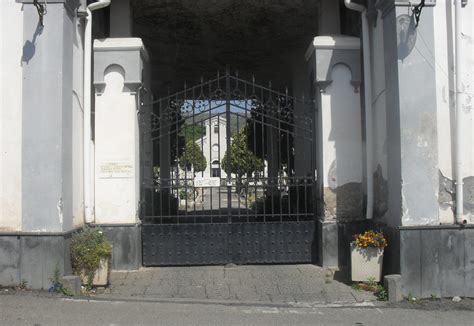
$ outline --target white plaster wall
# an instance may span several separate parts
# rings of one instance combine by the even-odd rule
[[[439,167],[441,174],[452,181],[454,174],[454,164],[455,124],[455,87],[454,60],[455,56],[454,49],[454,1],[438,0],[436,7],[434,7],[435,49],[433,56],[427,59],[436,71],[438,134]],[[464,24],[462,32],[465,36],[461,41],[466,59],[466,70],[462,72],[462,82],[464,91],[466,95],[462,119],[464,127],[464,145],[465,159],[463,167],[465,177],[474,176],[474,161],[473,156],[474,130],[473,126],[474,102],[474,44],[473,40],[474,32],[474,4],[469,1],[467,6],[463,9],[464,17]],[[439,210],[441,223],[454,223],[454,217],[452,208],[441,205]],[[473,224],[474,216],[466,214],[466,218]],[[422,40],[423,35],[417,35]],[[417,42],[422,46],[422,42]]]
[[[83,56],[83,41],[82,32],[84,27],[81,23],[82,20],[76,18],[74,21],[76,27],[73,45],[73,89],[72,112],[72,144],[73,148],[72,153],[72,161],[73,201],[72,205],[73,221],[73,227],[78,227],[84,225],[84,195],[83,168],[83,112],[84,114],[83,105]]]
[[[22,71],[21,62],[23,42],[23,19],[22,4],[12,0],[1,0],[0,5],[0,150],[0,231],[21,231],[21,218],[22,214],[21,203],[21,172],[22,166],[21,162],[22,140]]]
[[[390,218],[390,216],[385,216],[388,206],[388,190],[386,185],[387,175],[387,135],[386,100],[385,70],[384,53],[383,23],[381,13],[379,12],[377,24],[370,29],[371,58],[372,100],[372,125],[373,147],[373,164],[372,164],[374,176],[374,214],[376,218]]]
[[[371,54],[372,100],[373,122],[374,152],[374,172],[376,171],[379,164],[385,179],[387,175],[387,151],[386,147],[387,135],[386,131],[387,127],[386,114],[385,78],[385,72],[383,51],[384,47],[383,38],[383,23],[380,14],[375,28],[371,30]]]
[[[354,87],[350,84],[351,76],[351,71],[344,65],[338,64],[333,67],[332,74],[332,78],[333,82],[326,88],[326,92],[321,94],[321,109],[323,146],[324,174],[324,185],[333,188],[352,182],[362,183],[362,148],[361,125],[360,93],[354,92]]]
[[[136,223],[137,215],[139,195],[139,167],[138,163],[139,157],[138,134],[135,94],[124,89],[124,73],[120,66],[115,65],[105,73],[105,92],[101,95],[96,95],[95,132],[95,208],[96,224],[119,224]],[[132,168],[126,168],[109,175],[101,173],[103,166],[115,162],[129,164]]]

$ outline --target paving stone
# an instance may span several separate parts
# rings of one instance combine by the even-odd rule
[[[176,295],[176,297],[187,298],[193,298],[204,299],[206,298],[206,294],[205,287],[203,286],[188,286],[184,287],[178,287],[178,291]]]
[[[255,294],[249,293],[235,293],[235,296],[237,300],[240,300],[246,302],[260,302],[258,301],[265,302],[271,302],[270,296],[266,294],[261,294],[253,293]]]
[[[129,273],[130,272],[111,272],[109,276],[109,281],[111,282],[115,282],[120,280],[124,280],[128,277]]]
[[[174,295],[178,293],[178,286],[175,284],[173,284],[164,283],[157,286],[151,286],[147,288],[145,294],[162,295]]]
[[[324,294],[325,302],[328,303],[353,303],[357,302],[354,296],[349,292],[332,292],[330,293],[326,293]]]
[[[257,293],[264,294],[280,294],[280,292],[278,287],[276,284],[268,283],[260,283],[262,284],[257,284],[255,285],[256,291]]]
[[[231,295],[228,285],[219,285],[209,284],[205,286],[206,292],[206,294],[208,299],[234,299],[236,295]]]
[[[297,303],[317,303],[322,304],[326,303],[326,301],[324,293],[298,293],[300,294],[295,294],[294,297]]]
[[[360,290],[362,291],[353,290],[351,293],[355,298],[357,302],[373,301],[376,299],[372,292],[364,291]]]
[[[244,266],[226,267],[220,266],[176,267],[144,268],[137,272],[111,272],[111,293],[108,297],[115,296],[126,297],[167,298],[174,297],[196,299],[228,299],[246,301],[317,303],[344,301],[359,302],[376,299],[372,294],[354,290],[349,285],[338,281],[341,275],[333,274],[338,280],[331,279],[328,284],[327,270],[313,265],[258,265],[253,266]],[[97,296],[108,296],[104,293]]]
[[[270,294],[270,300],[275,303],[296,303],[296,300],[294,295],[286,294]]]
[[[286,282],[286,283],[277,284],[278,290],[279,288],[279,293],[283,295],[292,295],[302,293],[304,292],[299,284],[289,283]]]

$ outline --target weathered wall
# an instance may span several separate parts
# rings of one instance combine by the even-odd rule
[[[401,228],[400,233],[400,260],[403,290],[404,295],[410,294],[418,298],[428,298],[434,295],[438,297],[451,297],[455,296],[468,297],[474,296],[474,249],[474,229],[470,226],[464,228],[454,225],[432,227],[419,227]]]
[[[321,218],[328,220],[350,220],[362,217],[363,189],[362,185],[363,177],[362,140],[361,129],[362,124],[360,100],[360,42],[357,38],[342,36],[338,37],[323,36],[315,38],[306,55],[311,73],[317,112],[317,122],[315,126],[317,133],[317,161],[318,185],[321,203],[324,207]]]
[[[411,25],[406,6],[388,1],[378,1],[380,11],[376,26],[371,25],[371,34],[373,61],[373,92],[375,144],[375,178],[376,200],[375,212],[389,238],[389,243],[384,260],[384,272],[399,272],[402,276],[404,295],[410,293],[416,296],[428,297],[432,294],[439,296],[471,296],[472,268],[469,254],[472,250],[472,229],[455,226],[440,226],[439,223],[454,223],[452,207],[454,198],[453,170],[454,116],[453,33],[452,19],[453,13],[452,3],[448,1],[437,1],[436,7],[424,7],[417,29]],[[470,179],[472,175],[472,113],[469,94],[472,94],[472,4],[464,9],[467,15],[463,43],[466,48],[468,70],[463,72],[464,80],[463,89],[466,93],[465,109],[463,113],[466,159],[464,167],[465,177],[465,207],[469,215],[469,204],[472,200],[472,186]],[[377,193],[387,189],[386,201]],[[384,114],[386,123],[385,133],[383,125]],[[379,54],[382,47],[383,57]],[[382,141],[386,134],[386,141]]]
[[[23,53],[21,60],[23,68],[22,162],[22,187],[23,209],[22,215],[23,231],[61,231],[71,229],[73,224],[73,194],[81,189],[74,189],[73,176],[73,152],[78,152],[77,143],[73,141],[73,126],[77,127],[81,121],[74,123],[73,104],[73,50],[76,31],[75,9],[78,5],[78,1],[64,1],[48,4],[48,13],[44,18],[44,27],[39,26],[36,8],[29,2],[24,4],[23,8],[25,17],[23,29],[24,40]],[[76,175],[75,180],[80,183]],[[80,202],[80,197],[75,199]]]
[[[385,72],[383,51],[384,47],[383,22],[379,14],[376,21],[371,21],[370,36],[370,42],[371,72],[372,82],[370,86],[372,87],[372,122],[373,154],[372,171],[374,179],[374,218],[382,220],[388,224],[397,225],[397,221],[393,221],[387,213],[388,208],[387,163],[388,148],[387,139],[387,123],[386,98]]]
[[[82,181],[82,59],[82,27],[75,15],[80,2],[85,0],[58,0],[48,3],[48,11],[44,18],[44,26],[40,27],[37,12],[31,0],[3,1],[0,5],[1,65],[0,86],[1,96],[1,141],[2,154],[0,158],[1,203],[0,228],[0,285],[16,285],[24,280],[28,287],[48,289],[56,268],[60,274],[70,274],[69,247],[70,230],[83,224]]]
[[[21,229],[22,204],[21,192],[22,128],[22,70],[21,63],[23,40],[23,18],[22,5],[13,0],[5,0],[0,2],[0,146],[1,150],[0,159],[0,231],[17,231]]]
[[[312,90],[312,97],[315,101],[316,119],[315,127],[317,132],[315,148],[316,152],[317,182],[319,206],[317,239],[319,248],[319,263],[325,266],[348,266],[348,248],[351,235],[365,227],[365,220],[360,223],[353,223],[364,217],[363,198],[363,152],[361,98],[360,87],[361,80],[360,53],[360,42],[358,38],[343,36],[334,37],[328,36],[315,37],[306,54]]]
[[[84,189],[83,174],[84,170],[83,163],[83,127],[84,123],[83,116],[83,109],[84,105],[83,98],[84,57],[83,50],[84,46],[83,41],[84,21],[74,16],[73,20],[72,43],[73,47],[72,52],[72,120],[72,129],[69,131],[72,138],[71,142],[72,148],[72,219],[72,227],[81,227],[84,223]]]
[[[71,272],[69,248],[70,240],[70,234],[58,236],[45,234],[46,235],[25,235],[20,237],[15,235],[0,236],[0,285],[5,286],[15,286],[25,281],[28,288],[39,289],[48,289],[51,285],[51,281],[56,269],[62,275],[69,275]]]
[[[456,121],[455,112],[455,65],[454,58],[455,54],[453,50],[454,44],[454,2],[440,0],[434,10],[434,17],[436,36],[434,40],[434,57],[427,57],[436,71],[436,84],[438,143],[439,159],[439,205],[440,223],[454,224],[454,214],[455,186],[453,180],[454,173],[455,125]],[[464,173],[464,214],[469,223],[474,223],[474,152],[473,148],[474,138],[473,118],[474,112],[473,106],[474,98],[474,45],[473,40],[474,22],[474,6],[470,4],[463,9],[463,37],[460,42],[463,49],[466,60],[465,66],[467,69],[461,73],[462,83],[462,91],[466,94],[463,103],[462,119],[464,131],[464,146],[463,146],[465,161],[463,165]]]
[[[325,215],[326,219],[337,218],[341,220],[358,218],[362,217],[362,200],[363,196],[362,183],[362,153],[360,93],[354,91],[354,87],[349,83],[352,79],[352,71],[342,63],[332,66],[331,77],[332,82],[321,95],[321,105],[320,110],[322,117],[322,133],[323,147],[322,151],[323,161],[323,174]]]
[[[394,6],[388,4],[383,16],[386,90],[387,107],[388,158],[388,181],[389,193],[388,212],[396,219],[400,216],[402,225],[412,225],[435,224],[439,223],[437,190],[438,186],[438,165],[435,74],[433,67],[425,58],[430,56],[433,51],[433,8],[425,8],[423,12],[423,19],[416,30],[417,34],[423,36],[424,43],[420,40],[411,51],[406,49],[410,46],[403,44],[397,45],[397,34],[401,33],[399,38],[403,41],[403,33],[413,33],[414,25],[408,31],[398,31],[396,26],[400,26],[401,15],[406,15],[406,6]]]

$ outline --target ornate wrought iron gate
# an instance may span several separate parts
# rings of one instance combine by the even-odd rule
[[[288,95],[288,91],[280,92],[256,84],[254,79],[248,81],[228,73],[201,84],[153,102],[153,108],[142,113],[142,182],[143,264],[147,266],[158,265],[192,265],[234,263],[290,263],[314,261],[316,252],[314,159],[315,147],[314,114],[311,103]]]

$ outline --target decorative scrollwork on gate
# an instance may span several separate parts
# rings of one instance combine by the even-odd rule
[[[256,84],[253,76],[250,81],[228,72],[215,78],[191,87],[185,85],[183,90],[146,104],[149,114],[142,120],[143,140],[145,152],[151,155],[150,161],[154,181],[143,183],[144,202],[142,216],[145,223],[208,223],[242,221],[262,222],[277,221],[300,221],[312,219],[314,214],[314,139],[313,108],[312,103],[289,95],[288,89],[280,93],[272,88],[271,82],[267,87]]]

